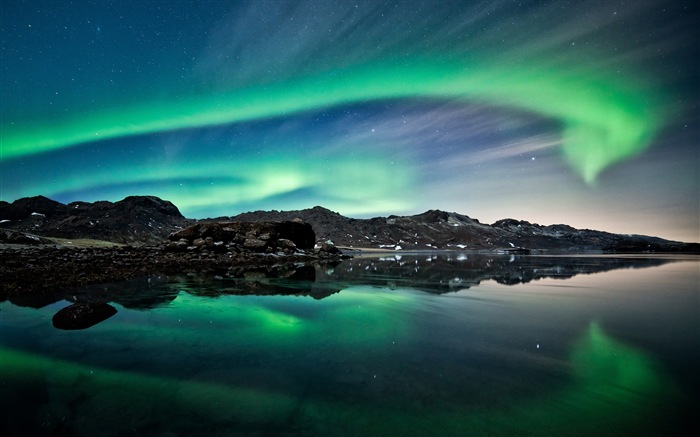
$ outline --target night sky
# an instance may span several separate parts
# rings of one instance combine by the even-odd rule
[[[1,150],[0,199],[7,201],[40,194],[61,202],[121,199],[129,195],[154,195],[174,202],[186,217],[205,218],[261,209],[299,209],[320,205],[350,217],[415,214],[432,208],[458,212],[488,223],[508,217],[544,224],[565,223],[576,227],[652,235],[684,241],[700,241],[700,39],[697,1],[340,1],[35,1],[1,0]]]

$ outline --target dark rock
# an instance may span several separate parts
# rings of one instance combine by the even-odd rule
[[[243,246],[246,248],[254,250],[260,250],[264,248],[268,245],[266,241],[254,238],[247,238],[244,242]]]
[[[293,221],[284,221],[279,224],[279,229],[276,237],[277,239],[282,238],[290,240],[300,249],[313,249],[316,239],[316,237],[313,228],[309,223],[301,223]]]
[[[244,247],[253,248],[260,248],[266,246],[268,241],[283,239],[292,241],[297,248],[304,249],[312,249],[315,242],[315,234],[310,224],[287,221],[275,222],[261,221],[259,222],[224,222],[218,223],[208,222],[198,223],[185,229],[170,234],[168,238],[173,241],[185,238],[189,240],[212,238],[211,242],[215,241],[242,243]],[[258,243],[263,240],[265,244]]]
[[[200,237],[200,231],[201,225],[197,224],[171,233],[167,238],[171,240],[185,241],[189,243]]]
[[[294,242],[290,240],[285,238],[280,238],[282,239],[278,239],[276,244],[279,249],[283,250],[287,249],[288,250],[295,250],[296,246]]]
[[[325,242],[320,246],[319,250],[320,252],[324,252],[327,254],[335,255],[336,254],[340,254],[341,252],[335,245],[329,242]]]
[[[70,330],[78,330],[88,328],[109,318],[118,312],[117,310],[109,304],[101,302],[96,303],[86,302],[77,302],[58,311],[52,318],[53,326],[59,329]]]

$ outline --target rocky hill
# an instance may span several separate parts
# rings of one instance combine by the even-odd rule
[[[477,220],[461,214],[432,210],[414,216],[395,216],[360,219],[347,218],[324,208],[317,206],[310,209],[295,211],[260,211],[245,213],[226,219],[235,221],[278,220],[290,220],[298,218],[312,225],[318,240],[323,241],[330,239],[335,245],[358,248],[378,248],[402,250],[460,249],[481,250],[499,250],[509,252],[525,252],[532,250],[632,252],[700,252],[700,244],[675,242],[655,237],[636,235],[623,235],[585,229],[581,230],[565,225],[552,225],[546,226],[510,219],[500,220],[491,225],[481,223]]]
[[[117,202],[100,201],[92,203],[84,202],[74,202],[66,205],[42,196],[19,199],[11,203],[0,202],[0,228],[48,237],[92,239],[134,244],[159,243],[173,231],[188,226],[197,221],[186,219],[173,203],[151,196],[131,196]],[[4,234],[9,238],[14,234]]]
[[[41,196],[19,199],[12,203],[0,202],[0,229],[17,231],[45,237],[86,238],[133,244],[148,244],[161,243],[172,233],[198,223],[227,222],[273,222],[301,220],[311,225],[319,245],[330,239],[336,246],[398,250],[493,250],[516,253],[531,250],[633,252],[700,252],[700,244],[675,242],[648,236],[615,234],[599,231],[573,228],[566,225],[542,225],[510,219],[500,220],[490,225],[464,215],[436,210],[410,216],[394,216],[365,219],[348,218],[319,206],[309,209],[290,211],[259,211],[244,213],[236,216],[201,220],[185,219],[173,203],[151,196],[132,196],[117,202],[76,202],[66,205]],[[0,235],[0,240],[18,239],[17,234],[11,236],[6,232]]]

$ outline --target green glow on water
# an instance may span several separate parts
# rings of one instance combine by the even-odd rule
[[[117,336],[126,342],[138,342],[139,347],[177,351],[185,344],[200,343],[204,337],[209,343],[209,348],[224,350],[244,350],[251,348],[279,351],[295,351],[302,345],[305,350],[312,350],[329,344],[341,348],[359,347],[366,350],[386,347],[387,344],[409,341],[414,333],[409,312],[405,318],[391,316],[398,306],[411,307],[417,299],[413,294],[369,287],[352,287],[319,301],[307,297],[287,296],[266,297],[262,296],[221,296],[217,298],[201,297],[182,292],[164,309],[158,312],[158,326],[154,329],[152,317],[148,313],[121,311],[107,324],[100,325],[107,335]]]
[[[335,422],[335,426],[348,430],[348,434],[379,435],[469,435],[477,434],[510,435],[532,434],[537,435],[609,435],[615,432],[625,433],[634,430],[652,432],[649,417],[663,417],[664,409],[678,397],[671,380],[649,356],[609,337],[596,322],[592,324],[572,352],[573,379],[568,386],[560,390],[543,389],[542,398],[502,400],[503,409],[472,409],[455,404],[440,408],[424,407],[391,412],[370,406],[346,405],[336,406],[337,410],[323,412],[321,405],[313,405],[315,420]]]
[[[664,386],[655,369],[652,360],[641,352],[614,340],[605,334],[598,322],[592,322],[586,336],[581,340],[581,344],[575,349],[572,356],[576,377],[600,395],[618,399],[622,396],[626,396],[631,400],[635,393],[655,392],[661,390]]]
[[[120,371],[41,356],[4,346],[0,350],[0,361],[4,395],[20,399],[22,392],[37,384],[46,386],[47,395],[36,420],[56,423],[71,407],[76,409],[75,426],[78,434],[120,435],[156,423],[164,429],[203,432],[201,427],[215,423],[237,426],[244,424],[264,424],[269,431],[287,424],[290,417],[312,435],[322,435],[342,430],[349,435],[460,435],[484,432],[504,435],[527,432],[557,435],[576,433],[590,434],[628,431],[630,425],[647,422],[666,403],[673,400],[675,395],[671,382],[650,357],[609,337],[597,323],[592,323],[580,342],[574,346],[571,363],[574,374],[568,387],[551,390],[543,388],[542,395],[532,399],[503,399],[500,408],[482,409],[460,405],[458,401],[445,405],[415,406],[410,398],[399,404],[385,404],[379,399],[351,403],[343,399],[317,395],[312,392],[303,395],[288,393],[277,386],[265,387],[247,386],[240,378],[240,369],[227,369],[225,365],[186,380],[128,371]],[[294,318],[275,312],[264,313],[259,317],[252,317],[250,321],[262,323],[261,329],[283,335],[293,327],[306,326]],[[251,314],[243,311],[245,320]]]
[[[289,395],[200,380],[178,380],[133,372],[118,371],[39,356],[10,348],[3,347],[0,351],[3,380],[12,385],[16,397],[26,387],[30,387],[38,381],[46,380],[49,402],[42,407],[37,421],[61,421],[60,415],[65,414],[69,404],[81,398],[75,422],[77,435],[121,435],[150,422],[164,420],[163,427],[188,426],[179,422],[184,413],[207,420],[232,420],[238,418],[250,423],[263,423],[280,420],[290,413],[296,400]],[[65,392],[66,387],[77,388],[72,392]]]
[[[28,122],[18,121],[1,126],[2,160],[49,151],[88,142],[126,136],[260,119],[366,101],[399,98],[432,98],[474,101],[523,109],[561,121],[563,132],[563,151],[565,158],[588,183],[608,166],[643,151],[664,121],[660,94],[628,75],[619,75],[587,67],[587,59],[577,65],[555,65],[545,61],[516,64],[494,60],[474,60],[445,57],[445,59],[404,59],[400,62],[386,61],[301,77],[285,81],[246,87],[222,93],[194,95],[171,101],[155,101],[121,107],[114,107],[78,117],[51,122],[46,120]]]
[[[648,418],[663,416],[663,410],[678,394],[672,381],[652,358],[642,352],[615,340],[604,332],[598,322],[592,322],[571,353],[573,380],[569,388],[557,395],[543,398],[530,403],[525,403],[502,416],[502,420],[515,424],[519,423],[523,426],[534,426],[546,433],[558,433],[562,430],[590,433],[628,432],[643,423],[644,431],[650,432]]]

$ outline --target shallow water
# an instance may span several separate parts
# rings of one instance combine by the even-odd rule
[[[468,254],[422,254],[358,258],[333,266],[305,267],[277,279],[262,271],[237,280],[223,277],[161,277],[66,292],[57,303],[47,297],[0,303],[2,435],[466,435],[479,434],[512,435],[667,435],[689,430],[700,405],[700,260],[696,257],[599,256],[577,257],[491,256]],[[118,313],[84,330],[54,329],[51,317],[74,302],[98,299],[111,304]]]

